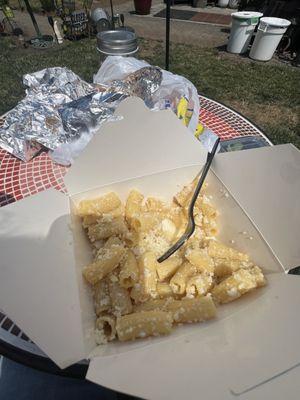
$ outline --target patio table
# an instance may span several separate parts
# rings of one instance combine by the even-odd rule
[[[53,187],[65,193],[64,176],[67,171],[66,167],[53,163],[47,152],[43,152],[29,162],[25,163],[15,158],[5,151],[0,149],[0,207],[49,188]],[[84,378],[88,367],[88,361],[83,361],[61,371],[5,314],[0,312],[0,354],[22,364],[50,373],[77,378]],[[264,145],[268,146],[273,144],[256,125],[232,109],[207,97],[199,95],[201,107],[200,116],[201,123],[218,135],[222,141],[229,139],[258,136],[262,139]],[[2,124],[5,117],[2,117]]]

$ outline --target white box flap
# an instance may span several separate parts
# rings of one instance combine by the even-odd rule
[[[243,208],[274,252],[280,262],[286,271],[300,265],[300,248],[299,244],[300,232],[300,151],[290,144],[276,146],[229,153],[218,154],[213,165],[213,170]]]
[[[63,368],[85,357],[85,352],[78,291],[74,261],[72,233],[69,224],[69,211],[68,200],[65,195],[54,190],[49,190],[4,207],[0,208],[0,305],[2,310],[54,361]]]
[[[298,365],[294,366],[287,370],[271,378],[264,382],[259,383],[255,388],[249,388],[244,392],[239,395],[242,400],[256,400],[260,399],[264,400],[268,399],[277,400],[281,400],[285,398],[289,399],[293,399],[297,400],[299,396],[300,390],[300,382],[299,378],[300,374],[300,362]]]
[[[281,274],[271,274],[268,278],[269,283],[262,295],[249,302],[244,298],[240,300],[241,304],[246,300],[245,305],[228,318],[221,316],[219,320],[198,326],[197,332],[190,335],[186,334],[175,338],[134,350],[128,353],[91,359],[86,379],[107,387],[147,399],[181,399],[186,397],[195,398],[205,394],[210,400],[219,399],[235,399],[235,395],[275,376],[300,362],[300,349],[297,345],[300,325],[298,316],[300,304],[300,277]],[[290,388],[291,398],[296,398],[295,388]]]
[[[193,164],[201,164],[205,162],[207,153],[203,146],[183,124],[171,110],[153,112],[146,107],[141,99],[135,98],[128,98],[120,104],[116,114],[124,116],[122,120],[103,125],[100,130],[93,138],[84,151],[77,159],[65,178],[65,183],[70,194],[90,189],[114,182]]]

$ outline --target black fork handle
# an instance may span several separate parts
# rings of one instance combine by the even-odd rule
[[[217,150],[220,140],[220,138],[217,138],[211,151],[207,154],[207,158],[206,163],[203,168],[201,176],[198,182],[189,206],[189,212],[188,210],[189,218],[190,216],[193,220],[193,211],[195,203],[202,187],[205,179],[209,170],[215,154]]]

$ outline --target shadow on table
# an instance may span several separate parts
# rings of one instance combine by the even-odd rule
[[[52,375],[29,368],[5,358],[0,358],[0,398],[4,400],[70,400],[130,400],[135,398],[121,394],[84,380],[63,377]]]

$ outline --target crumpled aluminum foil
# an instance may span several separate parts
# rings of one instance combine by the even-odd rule
[[[130,74],[123,80],[116,80],[111,82],[110,86],[110,90],[114,90],[116,92],[127,94],[130,96],[136,96],[142,98],[148,107],[152,109],[153,103],[152,98],[153,94],[157,91],[162,81],[162,71],[157,67],[143,67],[135,72]]]
[[[79,98],[79,99],[64,105],[59,111],[64,130],[75,139],[84,133],[96,130],[100,126],[102,122],[109,120],[115,120],[114,115],[115,110],[120,101],[128,96],[120,93],[109,92],[107,93],[96,93],[94,92],[87,96]]]
[[[62,94],[66,96],[71,100],[75,100],[90,93],[94,90],[93,86],[84,81],[71,71],[66,68],[56,67],[52,68],[49,68],[30,74],[23,75],[23,84],[27,87],[26,91],[26,95],[35,94],[39,95],[42,94],[47,96],[51,94]]]
[[[0,131],[0,146],[23,161],[28,161],[44,147],[53,151],[63,144],[71,143],[79,139],[84,132],[93,132],[105,121],[114,119],[114,112],[119,103],[128,96],[137,96],[142,98],[150,108],[152,103],[151,97],[159,87],[162,80],[162,73],[158,67],[145,67],[129,75],[123,80],[113,81],[110,85],[105,87],[94,84],[88,84],[67,68],[54,67],[23,76],[23,83],[26,87],[26,97],[12,110],[6,116],[4,124]]]

